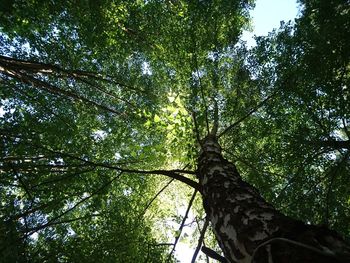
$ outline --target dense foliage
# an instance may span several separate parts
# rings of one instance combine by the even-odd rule
[[[5,1],[0,10],[0,137],[0,262],[11,262],[163,262],[171,259],[171,244],[181,233],[177,230],[193,192],[187,185],[175,182],[167,177],[193,182],[199,148],[198,143],[213,125],[218,110],[220,139],[225,156],[236,163],[244,178],[256,186],[265,198],[286,214],[310,223],[328,225],[346,237],[350,236],[349,138],[350,108],[349,95],[350,65],[350,7],[347,0],[323,0],[301,1],[301,15],[295,22],[286,23],[265,37],[257,37],[257,46],[249,50],[239,40],[240,32],[249,25],[249,11],[254,2],[249,0],[181,1]],[[192,205],[196,231],[190,243],[196,243],[205,218],[198,196]],[[214,246],[212,236],[207,233],[206,242]]]

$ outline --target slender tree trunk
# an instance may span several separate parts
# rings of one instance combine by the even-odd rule
[[[350,262],[350,250],[348,244],[335,232],[323,227],[308,225],[288,217],[279,212],[270,204],[264,200],[253,186],[243,181],[234,165],[221,156],[221,149],[215,136],[209,135],[202,142],[202,152],[199,159],[198,175],[201,187],[204,206],[219,244],[228,262],[289,262]]]

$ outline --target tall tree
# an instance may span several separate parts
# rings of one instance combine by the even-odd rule
[[[198,226],[198,247],[208,256],[224,262],[349,262],[350,248],[345,239],[349,237],[349,112],[349,62],[350,9],[346,0],[301,2],[301,16],[294,24],[288,23],[264,38],[258,38],[256,47],[249,51],[238,40],[242,29],[248,25],[252,1],[190,1],[85,1],[77,2],[65,1],[9,1],[1,10],[1,52],[0,59],[1,95],[1,154],[0,165],[1,225],[0,248],[4,262],[97,262],[161,262],[174,260],[173,254],[191,209]],[[181,225],[170,234],[166,227],[172,228],[171,220]]]

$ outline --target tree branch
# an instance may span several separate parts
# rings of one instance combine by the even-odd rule
[[[257,247],[255,249],[252,256],[251,262],[254,262],[254,258],[258,250],[263,247],[271,243],[276,242],[283,242],[288,243],[295,246],[299,247],[304,248],[320,255],[333,258],[337,258],[335,254],[331,251],[330,250],[326,251],[327,250],[321,250],[309,245],[302,243],[289,239],[285,238],[281,238],[277,237],[278,238],[272,238],[262,243]]]
[[[144,212],[143,210],[142,215],[145,214],[146,211],[157,197],[175,180],[176,179],[172,178],[171,178],[166,185],[162,187],[162,189],[158,191],[158,192],[148,203],[144,209]]]
[[[202,230],[200,230],[200,238],[199,236],[198,244],[192,258],[191,263],[195,263],[197,256],[204,240],[205,235],[207,228],[209,224],[209,221],[207,217],[205,220],[205,222]],[[198,227],[199,229],[199,224]]]
[[[57,224],[56,220],[62,217],[67,214],[86,201],[94,196],[100,192],[105,188],[110,185],[113,181],[117,180],[122,174],[122,172],[121,172],[116,176],[114,177],[110,180],[104,184],[95,191],[93,193],[77,202],[75,205],[68,209],[63,212],[57,216],[47,221],[48,222],[31,230],[31,232],[27,233],[26,232],[26,236],[29,236],[38,231],[49,226]]]
[[[350,140],[342,141],[334,140],[330,139],[328,140],[310,141],[305,141],[303,142],[309,145],[314,145],[318,146],[331,148],[334,149],[349,149],[350,151]]]
[[[57,152],[46,148],[43,148],[51,152],[58,154],[64,155],[71,158],[82,161],[83,162],[92,165],[92,166],[101,167],[114,170],[120,171],[125,173],[146,174],[153,174],[164,175],[182,182],[190,186],[198,191],[200,191],[200,185],[196,182],[186,177],[179,174],[180,173],[185,173],[194,175],[197,173],[193,171],[174,169],[176,170],[147,170],[149,171],[131,169],[123,168],[108,164],[104,163],[96,163],[92,161],[86,160],[82,158],[69,154],[61,152]]]
[[[218,104],[214,97],[213,99],[214,103],[214,121],[212,129],[210,133],[211,135],[216,136],[219,126],[219,119],[218,108]]]
[[[115,84],[135,91],[145,93],[145,91],[139,89],[126,84],[116,80],[114,76],[109,75],[105,76],[99,73],[80,70],[67,70],[60,67],[56,65],[46,63],[23,60],[0,55],[0,65],[3,65],[4,68],[8,67],[11,68],[21,69],[22,71],[26,71],[34,73],[48,74],[48,75],[53,73],[62,74],[74,78],[92,78],[96,80],[103,81],[109,83]]]
[[[10,70],[0,67],[0,71],[6,75],[10,77],[32,86],[50,93],[67,99],[69,98],[75,101],[81,101],[88,105],[92,105],[103,110],[119,115],[125,115],[125,113],[117,111],[107,106],[103,105],[91,100],[86,98],[83,96],[73,92],[59,88],[47,82],[45,82],[34,77],[14,70]]]
[[[229,263],[224,257],[218,254],[218,253],[211,249],[205,246],[203,246],[201,250],[202,250],[202,252],[211,258],[212,258],[222,263]],[[235,263],[237,262],[233,262],[231,263]]]
[[[273,93],[273,94],[269,96],[259,103],[256,107],[251,110],[245,115],[242,117],[237,121],[225,128],[217,137],[219,138],[224,135],[229,131],[234,128],[247,118],[258,110],[267,103],[267,101],[271,99],[276,93]]]
[[[191,208],[194,201],[195,197],[197,193],[197,190],[195,190],[190,200],[186,211],[182,221],[179,228],[178,233],[179,233],[175,239],[175,241],[172,249],[169,255],[168,259],[168,261],[175,250],[176,246],[181,235],[181,233],[185,224],[185,222],[188,216],[190,209]]]

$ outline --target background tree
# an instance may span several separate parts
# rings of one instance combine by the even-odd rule
[[[349,88],[349,7],[346,1],[302,1],[302,14],[295,24],[286,24],[265,38],[259,38],[257,47],[249,51],[241,44],[236,44],[243,26],[247,26],[249,9],[253,1],[117,1],[87,1],[79,2],[33,1],[29,2],[9,1],[1,10],[1,55],[0,59],[1,85],[1,198],[2,235],[0,239],[2,257],[5,261],[50,261],[77,262],[81,261],[162,262],[171,259],[189,211],[183,207],[187,201],[198,219],[199,230],[205,230],[207,223],[197,190],[206,198],[202,179],[204,163],[198,162],[200,143],[204,152],[209,133],[218,135],[225,159],[236,163],[243,178],[255,186],[266,199],[286,214],[312,224],[324,224],[349,237],[349,197],[348,184],[349,164],[348,109]],[[293,238],[299,245],[278,242],[271,247],[273,259],[290,258],[290,253],[300,252],[295,261],[308,260],[327,247],[335,252],[331,259],[346,260],[347,254],[340,237],[326,228],[305,228],[303,235]],[[268,260],[265,243],[273,237],[269,236],[255,241],[251,246],[249,259],[263,246],[255,260],[262,263]],[[341,243],[336,251],[325,243],[311,243],[304,233],[326,237],[332,235]],[[219,243],[228,261],[238,260],[227,251],[240,248]],[[180,224],[179,230],[170,233],[165,230],[172,220]],[[216,250],[212,235],[206,234],[206,242]],[[306,243],[309,248],[300,248],[300,243]],[[223,183],[218,191],[225,192]],[[319,251],[310,253],[310,247]],[[209,218],[214,229],[216,224]]]

